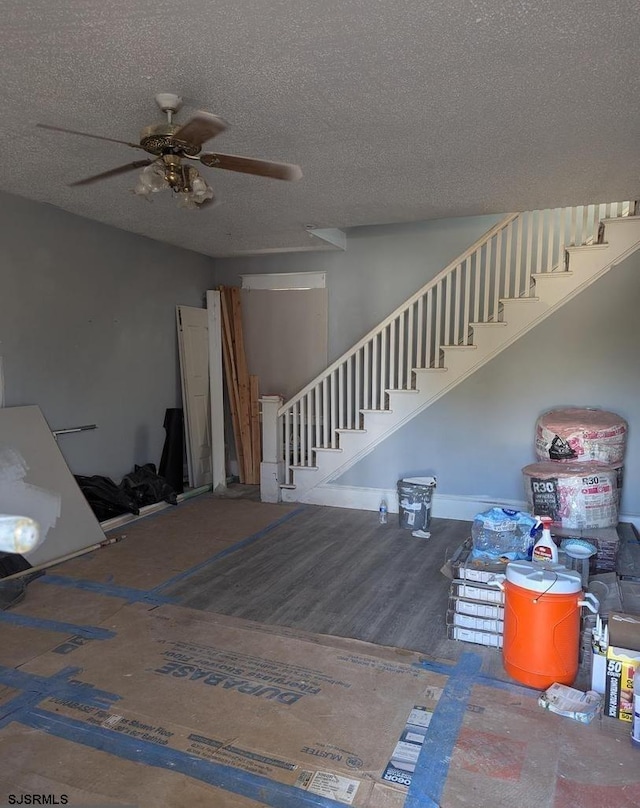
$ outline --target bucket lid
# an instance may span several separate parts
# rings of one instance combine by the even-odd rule
[[[430,486],[432,487],[436,486],[436,478],[432,476],[428,476],[426,477],[412,477],[404,478],[398,482],[401,483],[408,483],[414,485]]]
[[[558,564],[543,564],[526,561],[513,561],[506,566],[506,577],[509,582],[526,589],[537,592],[553,595],[576,593],[582,591],[582,580],[579,572],[567,569],[563,566]]]

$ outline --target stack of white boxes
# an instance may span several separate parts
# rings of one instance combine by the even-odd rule
[[[498,562],[489,564],[468,560],[472,546],[470,538],[456,552],[446,565],[447,574],[452,578],[446,621],[448,638],[502,649],[504,621],[504,593],[500,588],[490,583],[491,579],[505,571],[506,564]]]

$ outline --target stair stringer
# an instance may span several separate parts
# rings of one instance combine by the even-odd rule
[[[387,391],[389,409],[364,412],[363,430],[340,429],[340,448],[316,452],[316,466],[308,468],[293,468],[294,486],[282,489],[282,500],[294,502],[314,502],[313,489],[332,483],[394,433],[583,291],[640,247],[640,217],[628,217],[605,221],[607,243],[567,248],[569,256],[569,270],[532,276],[536,297],[501,299],[501,319],[498,323],[472,323],[474,344],[467,346],[442,346],[445,372],[440,368],[413,369],[417,388],[410,390]],[[324,495],[319,501],[326,505],[328,499]]]

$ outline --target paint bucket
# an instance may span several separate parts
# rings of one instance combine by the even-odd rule
[[[436,485],[436,477],[414,477],[398,480],[397,485],[399,508],[399,527],[413,531],[425,531],[429,528],[431,520],[431,507],[433,491]]]
[[[538,564],[526,561],[517,561],[507,564],[506,579],[502,585],[505,594],[503,652],[503,664],[507,673],[521,683],[543,691],[555,683],[572,685],[578,672],[579,656],[581,606],[585,606],[597,613],[599,603],[591,593],[583,594],[580,574],[556,564]]]
[[[529,512],[551,517],[553,527],[575,530],[595,529],[616,526],[618,522],[621,485],[621,467],[596,462],[580,463],[559,463],[548,461],[528,465],[522,469],[525,492]]]

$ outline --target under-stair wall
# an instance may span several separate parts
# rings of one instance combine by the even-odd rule
[[[636,247],[637,221],[630,222],[634,229],[611,224],[611,243],[582,249],[570,258],[577,271],[565,273],[565,246],[592,244],[598,239],[600,221],[629,215],[627,202],[506,217],[488,236],[463,254],[434,282],[420,291],[325,374],[280,410],[281,444],[288,447],[288,461],[279,477],[289,488],[285,498],[316,502],[311,490],[339,481],[342,472],[391,434],[509,344]],[[514,330],[515,312],[524,324]],[[434,388],[425,401],[425,389]],[[319,484],[308,482],[315,477]]]
[[[362,509],[376,509],[384,496],[392,510],[397,507],[396,480],[406,476],[434,474],[439,480],[433,507],[436,516],[469,520],[480,511],[494,504],[524,508],[521,467],[534,461],[533,437],[536,418],[551,406],[571,404],[597,406],[621,414],[630,423],[622,501],[622,520],[640,523],[640,259],[638,251],[430,407],[423,411],[331,484],[316,491],[316,502]]]

